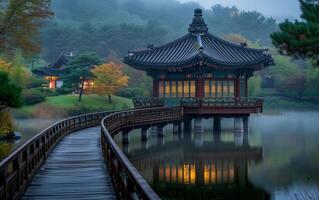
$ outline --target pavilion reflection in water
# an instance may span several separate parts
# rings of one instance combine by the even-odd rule
[[[139,147],[135,146],[130,148],[133,143],[127,146],[123,146],[124,151],[126,151],[130,160],[141,173],[159,195],[162,199],[270,199],[269,195],[264,191],[254,186],[250,181],[248,177],[248,165],[252,162],[257,163],[262,160],[262,147],[253,147],[249,145],[247,134],[241,134],[239,138],[234,137],[234,141],[222,141],[220,133],[215,134],[210,138],[205,134],[195,134],[187,133],[173,134],[173,138],[168,141],[162,141],[166,138],[152,138],[157,140],[157,144],[153,145],[144,142]]]

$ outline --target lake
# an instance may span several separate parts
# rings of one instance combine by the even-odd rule
[[[17,132],[21,134],[21,139],[14,141],[0,141],[0,160],[7,156],[11,152],[15,149],[17,148],[35,135],[40,132],[47,127],[56,122],[60,120],[58,119],[46,119],[36,118],[32,118],[30,119],[15,119],[15,128]]]
[[[122,147],[122,143],[118,142],[131,161],[141,173],[157,193],[164,199],[272,199],[276,200],[297,199],[319,199],[319,112],[285,112],[278,114],[271,114],[255,115],[250,118],[250,130],[248,135],[233,134],[233,120],[229,119],[222,120],[222,132],[218,134],[213,134],[213,119],[204,119],[204,134],[195,134],[191,132],[182,132],[178,134],[173,134],[172,125],[166,125],[165,130],[165,137],[158,137],[154,134],[150,134],[149,141],[142,143],[140,139],[140,130],[133,130],[130,136],[130,144]],[[18,131],[22,134],[22,138],[14,143],[0,143],[0,157],[5,156],[40,131],[59,119],[18,119],[16,123]],[[121,134],[114,139],[121,141]]]
[[[204,134],[197,134],[190,132],[183,132],[174,135],[172,125],[166,125],[165,130],[165,136],[161,138],[155,134],[151,134],[147,142],[140,142],[140,130],[133,130],[130,136],[130,145],[121,146],[121,135],[116,136],[116,140],[131,161],[144,177],[159,196],[164,199],[272,199],[276,200],[295,199],[319,199],[319,112],[285,112],[278,114],[270,115],[269,114],[250,116],[249,135],[233,134],[233,120],[229,119],[222,120],[222,132],[218,134],[213,134],[213,119],[204,119]]]

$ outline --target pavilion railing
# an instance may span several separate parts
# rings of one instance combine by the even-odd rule
[[[163,98],[149,97],[140,97],[136,98],[133,98],[133,103],[135,108],[152,107],[159,107],[164,106],[165,102],[164,104],[164,100]]]
[[[263,98],[241,97],[236,97],[214,98],[164,98],[155,98],[152,97],[148,98],[136,98],[134,99],[134,103],[135,107],[152,107],[163,106],[165,105],[165,101],[170,101],[177,106],[188,107],[217,107],[215,108],[230,107],[238,108],[245,107],[258,107],[262,108],[263,104]]]
[[[60,121],[50,126],[30,139],[25,143],[10,154],[10,155],[0,162],[0,200],[19,199],[38,170],[49,155],[51,151],[62,138],[69,133],[79,130],[99,125],[102,119],[103,118],[112,112],[99,112],[97,113],[87,114],[68,118]]]
[[[224,107],[232,107],[236,108],[249,107],[262,107],[263,105],[263,98],[240,97],[233,97],[231,98],[184,98],[180,99],[180,106],[185,107],[215,107],[219,108]]]
[[[168,123],[181,120],[183,117],[183,109],[180,107],[164,107],[160,108],[149,108],[128,110],[114,113],[106,117],[102,120],[101,137],[101,145],[106,164],[112,178],[113,183],[119,199],[132,199],[155,200],[160,199],[133,165],[128,159],[115,142],[112,137],[120,131],[146,126],[150,126],[156,124]]]

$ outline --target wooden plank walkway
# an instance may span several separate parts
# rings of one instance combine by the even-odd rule
[[[67,136],[59,142],[39,171],[35,176],[30,185],[21,199],[30,199],[34,200],[41,199],[45,200],[54,199],[116,199],[116,194],[113,188],[109,174],[104,163],[100,146],[100,128],[91,128],[73,133]]]

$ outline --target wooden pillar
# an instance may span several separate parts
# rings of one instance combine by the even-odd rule
[[[242,118],[240,118],[236,117],[235,119],[234,117],[234,133],[243,133],[243,122]]]
[[[248,133],[249,131],[249,118],[250,117],[246,116],[242,118],[243,122],[243,131],[244,133]]]
[[[202,134],[204,131],[202,123],[202,118],[195,118],[194,123],[194,132],[198,134]]]
[[[164,137],[164,125],[159,125],[158,128],[158,136],[160,137]]]
[[[245,97],[248,97],[248,79],[249,78],[245,77]]]
[[[204,97],[204,80],[202,79],[197,79],[196,82],[196,97],[200,98]]]
[[[179,122],[177,122],[173,124],[173,134],[179,134],[181,131],[181,123]]]
[[[153,79],[153,97],[159,97],[159,80],[155,79]]]
[[[186,118],[188,119],[184,119],[183,126],[184,124],[184,129],[183,127],[184,132],[186,132],[190,133],[192,129],[192,119],[190,118]]]
[[[216,134],[220,134],[221,132],[221,119],[218,117],[214,117],[213,122],[213,133]]]
[[[240,81],[239,77],[235,79],[235,97],[240,97]]]

